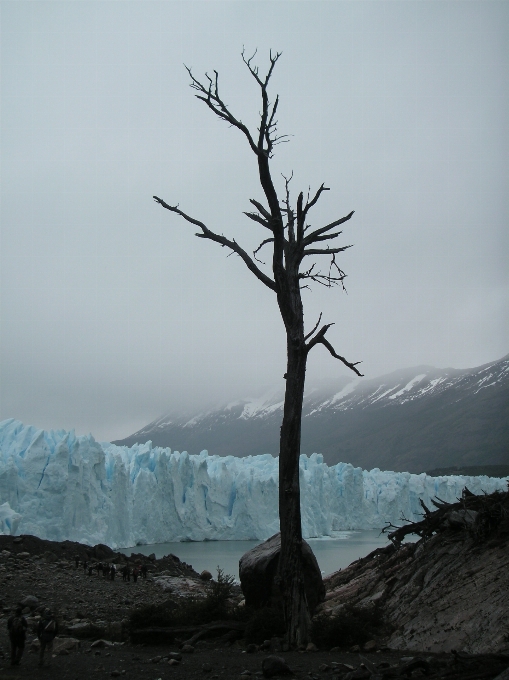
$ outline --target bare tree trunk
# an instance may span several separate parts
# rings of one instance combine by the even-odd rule
[[[287,329],[287,366],[284,411],[280,437],[279,476],[279,509],[281,532],[281,548],[278,573],[280,589],[282,596],[288,643],[292,648],[308,642],[310,619],[304,584],[304,575],[302,563],[302,539],[299,470],[302,410],[307,356],[303,331],[302,315],[297,315],[301,317],[295,329]]]
[[[355,366],[360,362],[351,363],[338,354],[325,336],[332,323],[320,325],[322,314],[311,332],[305,336],[301,289],[306,283],[317,282],[329,287],[342,284],[346,275],[336,262],[336,256],[351,246],[323,245],[335,239],[343,232],[334,230],[352,217],[354,211],[314,230],[307,222],[309,212],[328,188],[322,184],[313,196],[300,192],[295,209],[291,206],[289,185],[291,178],[285,178],[284,199],[280,200],[272,180],[269,164],[275,145],[286,140],[286,135],[278,135],[276,115],[279,98],[270,103],[267,90],[272,73],[281,53],[270,54],[270,66],[264,78],[260,76],[258,67],[253,64],[254,55],[248,59],[243,50],[242,59],[261,90],[262,107],[257,134],[253,136],[245,124],[233,115],[219,94],[218,72],[211,76],[205,73],[205,82],[200,82],[187,67],[193,89],[197,91],[197,98],[206,104],[216,116],[242,132],[257,159],[260,183],[268,204],[268,209],[255,199],[249,200],[258,212],[245,212],[246,216],[267,230],[269,236],[262,241],[251,257],[237,242],[211,230],[202,222],[156,196],[155,201],[200,229],[196,236],[216,242],[239,256],[250,270],[262,283],[276,294],[287,337],[287,365],[284,413],[280,439],[279,476],[279,509],[281,532],[281,547],[278,575],[289,645],[294,647],[309,641],[310,615],[306,598],[302,554],[299,467],[302,411],[307,355],[315,345],[321,344],[337,359],[358,375],[362,375]],[[263,262],[255,256],[262,248],[272,243],[272,277],[259,267]],[[330,257],[328,271],[322,272],[315,262],[301,268],[304,258]]]

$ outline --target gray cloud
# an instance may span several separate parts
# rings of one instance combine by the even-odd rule
[[[284,333],[274,297],[223,249],[195,238],[192,228],[155,204],[151,197],[157,194],[253,249],[261,238],[256,226],[242,215],[251,197],[262,199],[254,157],[238,132],[221,123],[192,95],[183,61],[199,75],[217,68],[226,100],[245,122],[255,128],[259,105],[257,88],[240,60],[240,50],[257,48],[260,67],[265,68],[270,47],[284,52],[274,75],[273,93],[280,93],[279,131],[293,135],[289,144],[278,146],[273,176],[294,171],[294,192],[324,183],[331,188],[312,216],[316,224],[355,210],[354,218],[344,226],[344,243],[356,244],[343,257],[348,293],[320,289],[305,293],[306,321],[312,327],[321,310],[327,322],[336,321],[330,336],[339,352],[363,363],[364,372],[371,377],[401,367],[423,363],[467,368],[498,358],[507,352],[508,310],[507,242],[508,72],[505,48],[509,10],[507,2],[374,2],[352,3],[306,2],[19,2],[2,3],[1,371],[0,418],[15,417],[42,427],[73,427],[106,440],[125,436],[169,408],[200,408],[212,402],[253,393],[283,378],[285,359]],[[309,381],[345,374],[345,369],[317,348],[309,366]]]

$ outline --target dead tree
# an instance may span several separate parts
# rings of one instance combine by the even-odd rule
[[[271,175],[270,163],[275,145],[287,140],[287,136],[278,134],[276,116],[279,98],[269,101],[268,84],[281,53],[270,54],[270,65],[264,78],[253,63],[254,55],[248,59],[243,50],[242,59],[258,86],[261,94],[260,126],[255,135],[232,113],[220,94],[217,70],[200,82],[186,66],[196,97],[207,105],[216,116],[242,132],[257,160],[259,179],[267,204],[249,199],[256,211],[243,213],[269,232],[251,256],[234,240],[212,231],[201,221],[183,212],[178,205],[171,205],[154,195],[157,203],[199,228],[196,236],[216,242],[241,257],[248,268],[262,283],[275,293],[286,332],[287,350],[286,384],[283,419],[280,434],[279,473],[279,508],[281,539],[278,579],[282,596],[288,642],[293,647],[307,642],[310,619],[305,593],[301,556],[302,543],[299,474],[301,423],[306,366],[309,353],[316,345],[322,345],[337,359],[358,375],[362,375],[354,364],[338,354],[325,336],[332,324],[320,325],[322,314],[312,330],[305,333],[301,290],[312,282],[328,286],[344,285],[345,273],[337,263],[336,256],[350,247],[329,244],[342,233],[336,229],[352,217],[354,211],[319,228],[313,228],[308,224],[309,212],[328,188],[322,184],[313,195],[300,193],[294,207],[290,198],[290,178],[284,178],[284,190],[279,197]],[[264,273],[257,255],[261,248],[270,244],[272,251],[272,274]],[[316,260],[323,255],[329,260],[325,271],[317,267]]]

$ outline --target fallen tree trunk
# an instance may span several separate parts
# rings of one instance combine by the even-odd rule
[[[180,644],[193,644],[199,640],[209,636],[212,637],[220,633],[225,633],[233,631],[243,634],[246,623],[234,621],[217,621],[206,624],[189,626],[157,626],[133,629],[130,633],[130,638],[133,643],[142,643],[142,642],[155,644],[160,643],[172,642],[177,638],[184,636],[189,636]]]

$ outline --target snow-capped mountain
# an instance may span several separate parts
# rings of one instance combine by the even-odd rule
[[[308,455],[314,452],[322,453],[327,464],[348,463],[368,469],[375,468],[415,472],[457,465],[509,464],[509,354],[502,359],[473,369],[440,369],[424,366],[396,371],[376,379],[341,379],[332,388],[308,388],[304,402],[301,452]],[[164,416],[123,440],[114,443],[126,445],[151,441],[156,445],[193,453],[206,449],[210,454],[243,456],[267,453],[278,455],[278,439],[283,407],[283,390],[274,390],[258,398],[238,401],[208,412],[181,417]]]

